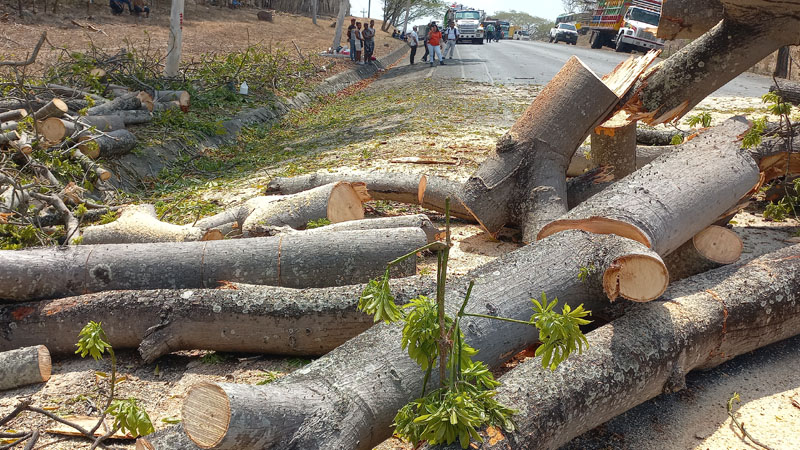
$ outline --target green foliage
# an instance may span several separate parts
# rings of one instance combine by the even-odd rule
[[[264,378],[256,383],[258,385],[265,385],[273,382],[280,378],[283,375],[279,372],[273,371],[266,371],[260,374]]]
[[[681,134],[676,134],[672,136],[670,143],[670,145],[679,145],[683,143],[684,139],[683,135]]]
[[[743,138],[742,144],[743,148],[747,149],[752,148],[760,144],[765,130],[766,129],[767,121],[766,117],[762,117],[752,121],[753,125]]]
[[[109,211],[100,216],[100,223],[103,224],[107,224],[115,221],[119,217],[119,213],[116,211]]]
[[[0,224],[0,249],[5,250],[15,250],[33,246],[40,244],[37,233],[37,228],[32,225],[19,226],[8,224]]]
[[[687,121],[689,125],[693,127],[699,124],[706,128],[711,125],[712,115],[708,112],[703,112],[688,117]]]
[[[223,363],[227,359],[227,355],[216,352],[209,352],[201,357],[200,361],[204,364],[215,365]]]
[[[301,367],[311,363],[310,359],[294,357],[295,358],[288,358],[287,361],[288,364],[294,367]]]
[[[582,353],[584,346],[588,346],[588,342],[578,326],[590,324],[591,322],[582,318],[590,315],[590,311],[585,311],[582,304],[573,310],[566,303],[562,308],[562,314],[556,313],[554,309],[558,302],[557,298],[548,303],[546,294],[542,292],[541,301],[532,298],[534,313],[530,320],[539,331],[539,338],[541,345],[536,349],[535,356],[542,356],[542,366],[553,370],[574,351]]]
[[[103,329],[101,322],[90,321],[79,333],[79,340],[76,345],[78,348],[75,353],[80,355],[83,359],[89,353],[96,361],[102,359],[103,355],[107,351],[113,358],[113,350]]]
[[[325,226],[332,224],[330,220],[326,218],[319,218],[321,219],[309,221],[306,226],[306,230],[307,229],[319,228]]]
[[[592,262],[588,266],[584,266],[580,267],[578,275],[578,280],[582,282],[585,282],[591,274],[595,273],[597,269],[596,268]]]
[[[174,416],[170,417],[166,417],[161,419],[161,422],[169,424],[177,424],[181,422],[181,418]]]
[[[787,103],[775,92],[770,92],[763,95],[762,98],[762,102],[770,104],[768,107],[768,111],[772,114],[777,115],[783,115],[790,116],[792,108],[791,104]]]
[[[146,411],[139,406],[135,397],[123,400],[113,400],[106,412],[114,418],[113,427],[118,429],[124,433],[129,433],[135,437],[148,435],[154,432],[154,428]]]
[[[388,267],[383,277],[370,280],[359,298],[358,309],[367,314],[374,316],[374,322],[383,321],[389,323],[395,322],[403,318],[403,313],[395,303],[389,284],[389,272]]]
[[[425,371],[432,366],[438,357],[439,352],[437,343],[440,333],[438,318],[437,306],[434,301],[425,296],[418,296],[402,307],[409,310],[405,318],[405,322],[402,333],[401,347],[407,351],[410,357]],[[445,322],[447,327],[451,326],[453,320],[448,317]]]
[[[74,215],[79,218],[86,214],[88,210],[83,202],[77,206],[73,212]]]

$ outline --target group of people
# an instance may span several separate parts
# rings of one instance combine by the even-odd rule
[[[139,15],[143,14],[147,17],[149,17],[150,10],[149,6],[146,5],[144,0],[110,0],[109,4],[112,14],[116,15],[123,14],[126,4],[131,15],[139,16]]]
[[[430,65],[434,66],[437,56],[440,65],[445,65],[444,60],[446,58],[452,59],[459,33],[452,20],[444,31],[440,31],[436,23],[432,21],[428,26],[428,30],[423,39],[423,43],[425,47],[425,53],[422,58],[422,62],[427,62],[430,57]],[[406,35],[406,39],[411,49],[410,54],[410,64],[414,66],[417,48],[421,39],[417,33],[419,27],[413,26],[412,31]],[[445,49],[443,54],[441,47],[444,42]]]
[[[497,42],[504,38],[504,33],[502,29],[498,27],[496,28],[494,24],[488,23],[485,28],[485,37],[487,44],[493,40]]]
[[[361,22],[357,22],[353,17],[347,31],[350,45],[350,59],[360,66],[373,60],[375,44],[374,40],[376,32],[374,26],[374,20],[370,20],[369,24],[362,27]],[[363,52],[363,61],[362,59]]]

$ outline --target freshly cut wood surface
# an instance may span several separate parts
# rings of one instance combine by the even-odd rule
[[[210,448],[229,449],[273,448],[290,449],[370,449],[390,436],[392,420],[399,408],[420,395],[424,374],[401,348],[401,326],[378,324],[300,370],[265,386],[214,383],[189,389],[182,410],[183,423],[189,437],[198,440]],[[579,231],[569,231],[526,246],[448,283],[447,310],[452,315],[462,303],[469,280],[476,280],[467,311],[528,320],[531,314],[530,299],[543,293],[574,307],[582,303],[591,311],[609,304],[603,288],[603,275],[612,265],[628,263],[624,259],[637,253],[648,259],[659,261],[658,255],[633,241],[615,236],[595,235]],[[478,318],[464,318],[462,324],[467,342],[479,349],[478,358],[495,368],[537,339],[535,330],[524,325]],[[578,271],[591,263],[595,268],[584,282],[578,280]],[[619,283],[625,284],[638,281],[622,278]],[[431,383],[438,383],[438,373],[433,373]],[[665,279],[657,283],[667,287]]]
[[[47,348],[43,345],[36,345],[5,351],[0,354],[0,390],[5,390],[27,385],[49,381],[52,368],[50,354]]]
[[[568,229],[580,229],[596,233],[610,233],[636,240],[648,246],[661,255],[668,254],[713,223],[752,189],[760,180],[758,168],[748,151],[740,148],[739,136],[749,130],[749,123],[742,117],[734,117],[683,145],[681,150],[663,155],[641,169],[615,183],[576,207],[559,219],[544,227],[537,237],[543,238]]]
[[[74,122],[55,117],[50,117],[38,123],[37,129],[44,136],[46,140],[53,143],[57,143],[72,135],[76,130],[76,126]]]
[[[68,112],[68,106],[61,99],[55,98],[33,113],[33,118],[36,120],[43,120],[50,117],[61,117]]]
[[[180,242],[133,244],[82,245],[65,248],[43,248],[0,252],[0,299],[14,302],[61,297],[112,290],[212,288],[224,281],[299,288],[336,286],[361,283],[384,273],[386,263],[427,244],[427,237],[421,228],[400,228],[396,229],[331,232],[324,235],[287,234],[274,237],[196,242]],[[416,258],[412,257],[392,269],[395,277],[415,274]]]
[[[660,394],[679,391],[686,387],[685,375],[692,370],[712,368],[737,356],[800,333],[800,246],[796,245],[763,256],[744,265],[727,266],[686,279],[672,285],[662,298],[651,303],[634,305],[621,317],[587,334],[588,348],[581,354],[572,355],[554,371],[543,369],[540,357],[528,359],[500,378],[497,400],[508,407],[519,410],[514,416],[517,431],[508,434],[495,429],[481,431],[484,443],[473,442],[471,448],[486,450],[509,450],[556,449],[573,438]],[[655,446],[668,448],[669,444]]]
[[[115,221],[107,224],[90,226],[83,229],[83,244],[113,244],[136,243],[176,242],[218,240],[223,238],[223,234],[216,230],[207,230],[191,226],[172,224],[158,220],[154,206],[149,204],[129,205],[123,209],[119,218]]]
[[[727,228],[715,224],[707,228],[682,245],[675,251],[665,257],[664,261],[668,268],[671,280],[675,281],[725,265],[734,263],[739,260],[743,249],[743,242],[735,232]]]
[[[596,127],[591,135],[591,161],[598,166],[607,166],[615,178],[619,179],[630,174],[637,169],[636,144],[636,121],[629,120],[627,111],[619,111],[607,121]]]
[[[83,326],[90,321],[102,322],[110,343],[116,349],[138,349],[143,359],[148,362],[170,352],[195,349],[266,354],[305,356],[321,356],[372,326],[373,318],[357,310],[358,299],[363,291],[365,284],[323,288],[297,289],[229,283],[222,289],[177,289],[110,291],[52,300],[0,305],[0,325],[6,332],[0,336],[0,351],[31,345],[46,345],[54,355],[73,355],[75,350],[74,340]],[[397,303],[405,303],[419,295],[426,295],[435,289],[432,278],[413,276],[390,281]]]

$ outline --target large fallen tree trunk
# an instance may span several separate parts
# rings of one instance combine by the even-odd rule
[[[668,266],[671,281],[677,281],[695,274],[705,272],[719,267],[723,265],[731,264],[739,260],[743,249],[743,242],[735,232],[724,227],[716,225],[711,225],[664,258],[664,262]]]
[[[41,345],[35,345],[2,352],[0,355],[0,391],[37,383],[45,382],[50,378],[51,372],[51,361],[50,354],[45,346]]]
[[[536,98],[514,125],[498,142],[496,150],[467,181],[459,194],[459,198],[487,231],[494,235],[505,225],[519,225],[523,234],[523,241],[530,242],[544,225],[567,212],[566,170],[575,151],[592,130],[606,119],[619,100],[655,57],[654,53],[641,58],[628,60],[601,80],[574,55]],[[555,128],[563,131],[554,135]]]
[[[784,80],[777,81],[777,86],[774,85],[770,86],[770,92],[777,92],[778,94],[784,101],[800,106],[800,83]]]
[[[326,219],[333,223],[362,219],[364,215],[362,204],[368,197],[362,187],[346,182],[339,182],[329,184],[295,194],[257,203],[242,224],[242,230],[245,235],[260,226],[288,226],[294,228],[305,228],[310,221],[321,219]],[[248,203],[252,203],[263,197],[257,197]]]
[[[176,225],[158,220],[154,206],[149,204],[131,205],[122,210],[120,217],[115,221],[107,224],[90,226],[83,229],[83,244],[113,244],[136,243],[172,242],[202,241],[223,239],[223,234],[217,230],[213,229],[208,230],[188,225]]]
[[[172,289],[214,287],[225,281],[299,288],[335,286],[360,283],[383,273],[387,262],[427,244],[426,233],[417,227],[381,230],[347,231],[326,234],[322,239],[319,235],[287,234],[274,237],[196,242],[178,242],[147,244],[121,244],[74,246],[69,248],[46,248],[0,252],[0,300],[23,301],[70,296],[93,292],[124,289]],[[393,268],[396,276],[406,276],[415,274],[416,261],[413,256]]]
[[[401,348],[401,326],[378,324],[303,369],[266,386],[202,383],[191,388],[183,406],[184,425],[190,438],[204,448],[307,450],[316,449],[370,449],[391,435],[390,425],[398,409],[421,393],[424,373]],[[666,283],[666,271],[659,257],[639,244],[616,236],[599,236],[572,230],[529,245],[449,283],[446,303],[451,314],[461,305],[469,280],[476,279],[467,311],[528,320],[531,314],[530,299],[544,293],[574,307],[583,302],[590,309],[600,308],[619,293],[627,296],[653,298],[659,296]],[[466,318],[461,322],[468,343],[479,349],[478,357],[494,368],[536,340],[535,329],[524,325],[484,319]],[[595,266],[586,283],[578,280],[580,268]],[[430,381],[437,384],[435,373]]]
[[[79,141],[83,142],[78,147],[81,152],[93,159],[120,156],[128,153],[137,145],[137,138],[129,131],[125,129],[117,129],[106,133],[95,135],[79,137]]]
[[[358,311],[356,305],[365,285],[307,289],[295,289],[266,286],[231,284],[222,289],[111,291],[66,298],[0,306],[0,326],[6,331],[0,334],[0,351],[31,345],[46,345],[53,354],[68,355],[75,352],[75,338],[88,321],[101,321],[110,344],[116,349],[138,348],[143,359],[148,362],[173,351],[193,349],[271,354],[317,356],[325,354],[373,325],[372,317]],[[434,283],[432,279],[415,276],[390,281],[398,302],[405,303],[416,296],[430,292]]]
[[[569,229],[580,229],[596,233],[610,233],[636,240],[653,249],[661,255],[668,255],[693,236],[712,224],[735,205],[758,184],[760,179],[758,167],[748,151],[740,148],[739,136],[744,134],[750,127],[743,117],[734,117],[683,145],[681,150],[666,154],[582,203],[559,219],[550,223],[541,230],[538,239]]]
[[[367,191],[372,199],[377,200],[394,201],[409,204],[419,204],[429,209],[440,212],[445,212],[443,199],[451,196],[451,216],[474,222],[474,218],[459,202],[455,201],[459,186],[446,179],[415,173],[378,172],[364,173],[326,173],[322,172],[290,178],[280,177],[274,178],[268,183],[267,193],[293,194],[326,184],[339,181],[354,182],[362,182],[366,184]]]
[[[107,115],[114,114],[115,111],[124,110],[137,110],[142,108],[142,102],[138,96],[139,92],[132,92],[119,97],[118,97],[113,100],[88,109],[87,115]]]
[[[517,431],[504,435],[498,430],[482,433],[484,444],[474,443],[471,448],[504,450],[555,449],[583,433],[664,392],[674,392],[685,388],[685,374],[696,369],[709,369],[737,356],[800,333],[800,246],[795,245],[764,256],[741,266],[729,266],[701,274],[672,285],[661,300],[633,307],[622,317],[587,334],[588,348],[583,354],[571,356],[554,371],[542,368],[540,357],[522,363],[501,378],[497,398],[503,404],[520,412],[513,416]]]
[[[723,19],[706,33],[661,63],[639,80],[624,108],[634,113],[634,118],[652,125],[669,122],[680,118],[706,97],[755,64],[783,46],[800,44],[800,34],[787,30],[797,30],[800,25],[800,1],[777,2],[766,0],[718,0],[724,7]],[[693,8],[688,8],[689,16]]]
[[[719,0],[706,0],[702,1],[692,0],[666,0],[662,3],[660,19],[657,29],[657,36],[665,40],[686,39],[694,39],[699,37],[718,23],[723,17],[723,6]]]

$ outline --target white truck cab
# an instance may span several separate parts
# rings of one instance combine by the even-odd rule
[[[664,44],[664,40],[656,37],[655,33],[658,26],[660,15],[656,12],[634,6],[630,6],[625,13],[623,26],[619,28],[615,43],[615,48],[617,52],[629,52],[634,49],[644,51],[663,48]]]

